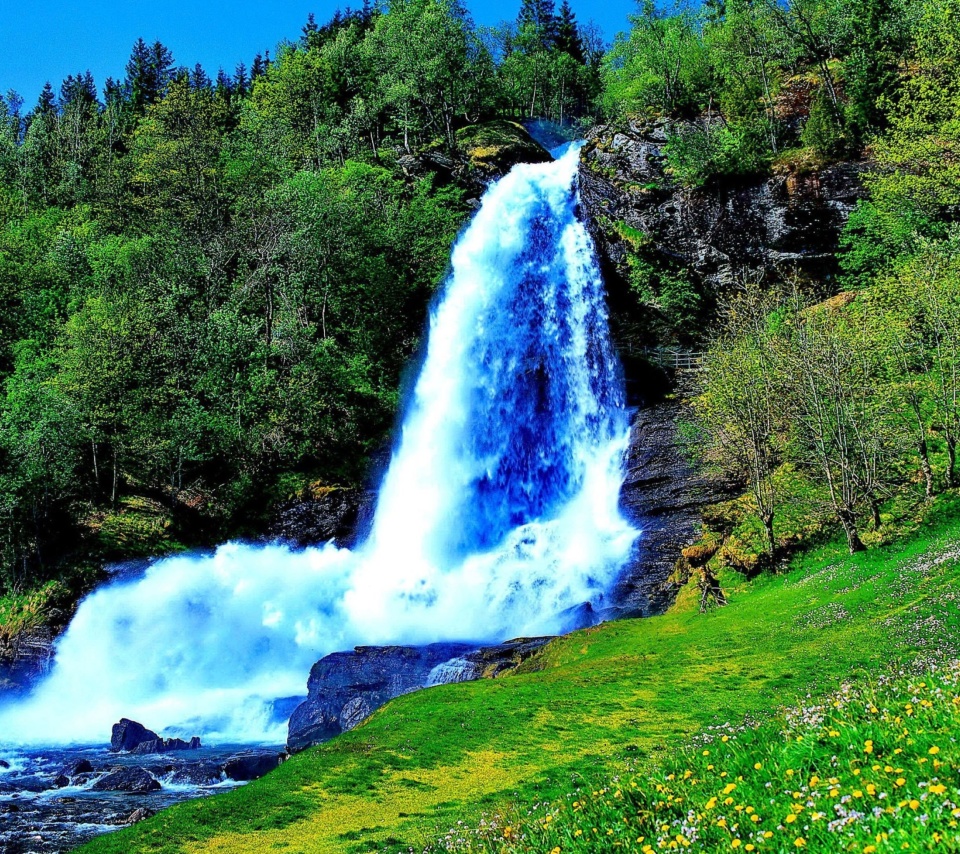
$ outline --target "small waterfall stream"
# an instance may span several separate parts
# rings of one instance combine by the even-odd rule
[[[517,166],[486,193],[480,209],[453,249],[451,276],[432,315],[424,364],[404,414],[392,459],[381,487],[370,537],[353,552],[330,545],[302,550],[228,542],[211,555],[170,557],[152,564],[142,577],[114,583],[87,597],[58,647],[54,670],[30,697],[0,713],[0,743],[102,743],[120,716],[134,717],[168,733],[234,741],[282,741],[285,720],[274,701],[303,693],[308,669],[321,655],[358,644],[423,643],[444,640],[498,641],[510,636],[552,633],[566,629],[564,611],[587,601],[598,603],[628,557],[637,533],[619,513],[618,499],[629,428],[620,369],[609,339],[603,288],[589,235],[576,216],[577,151],[573,147],[553,163]]]

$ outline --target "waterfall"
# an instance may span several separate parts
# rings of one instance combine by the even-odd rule
[[[370,536],[354,552],[329,545],[295,551],[279,545],[224,544],[214,554],[177,556],[157,561],[139,578],[113,583],[87,597],[58,645],[54,670],[28,698],[0,713],[0,740],[21,743],[103,742],[121,715],[176,734],[235,741],[281,741],[285,722],[275,713],[274,700],[302,694],[310,665],[322,655],[358,644],[423,643],[444,640],[499,641],[507,637],[563,631],[567,608],[601,599],[628,557],[637,533],[619,513],[618,499],[628,432],[622,376],[609,339],[603,289],[590,238],[576,215],[577,150],[573,148],[553,163],[518,166],[486,192],[481,207],[453,249],[451,274],[430,319],[425,361],[404,412],[392,459],[381,486]]]

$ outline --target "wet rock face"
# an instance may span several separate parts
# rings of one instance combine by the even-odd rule
[[[868,165],[862,162],[835,164],[818,171],[784,173],[765,178],[737,178],[695,189],[681,187],[665,171],[664,145],[668,128],[662,123],[631,123],[621,127],[595,127],[581,154],[580,187],[584,211],[600,252],[613,267],[625,273],[627,249],[613,225],[621,223],[642,234],[650,252],[667,258],[693,273],[707,291],[716,293],[747,278],[767,280],[796,272],[823,279],[836,273],[835,253],[842,228],[858,200],[866,197],[861,178]]]
[[[138,722],[123,717],[118,723],[113,725],[111,737],[111,750],[116,752],[123,751],[134,751],[141,743],[154,742],[160,739],[157,733],[146,728]]]
[[[105,792],[109,791],[141,794],[161,790],[161,785],[157,779],[145,769],[138,767],[120,769],[106,775],[92,785],[92,790]]]
[[[697,471],[686,454],[678,433],[678,424],[683,418],[683,400],[672,399],[641,408],[634,417],[626,464],[626,474],[620,497],[621,509],[642,532],[631,560],[622,572],[611,593],[615,613],[611,616],[646,616],[663,612],[672,603],[676,590],[668,581],[682,550],[696,539],[701,510],[706,506],[731,497],[734,491],[730,485],[714,480]]]
[[[25,693],[35,681],[48,673],[52,665],[54,654],[53,644],[55,633],[51,627],[43,626],[38,628],[22,632],[12,637],[0,640],[0,694],[15,695]]]
[[[263,540],[281,540],[300,548],[321,544],[332,540],[342,546],[352,545],[356,538],[356,533],[364,527],[372,512],[375,494],[364,490],[338,488],[316,496],[305,496],[288,502],[280,506]]]
[[[389,700],[424,686],[431,670],[439,664],[474,648],[466,644],[433,644],[425,647],[357,647],[354,651],[333,653],[314,664],[308,680],[308,698],[294,712],[289,722],[288,749],[294,752],[325,741],[354,726]]]
[[[496,646],[478,648],[471,644],[440,643],[423,646],[357,647],[354,651],[333,653],[318,661],[312,668],[308,683],[308,698],[294,712],[290,720],[287,747],[292,753],[326,741],[343,732],[353,728],[391,699],[430,685],[494,677],[515,667],[547,643],[551,638],[516,639]],[[449,669],[438,679],[430,679],[434,670]]]

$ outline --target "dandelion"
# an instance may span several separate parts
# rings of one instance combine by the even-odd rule
[[[803,837],[797,837],[794,841],[794,846],[798,848],[805,847],[807,843]]]
[[[935,755],[939,753],[941,749],[937,746],[933,746],[927,751],[931,755]]]
[[[868,754],[872,754],[874,749],[872,740],[866,740],[864,747],[864,753]]]
[[[740,848],[741,844],[741,840],[736,838],[731,841],[731,848],[735,849]]]
[[[758,762],[757,761],[754,765],[754,769],[757,770],[761,770],[762,768],[762,763]]]

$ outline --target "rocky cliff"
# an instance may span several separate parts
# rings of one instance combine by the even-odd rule
[[[861,177],[870,164],[863,162],[839,163],[815,170],[801,164],[779,167],[772,175],[716,181],[699,188],[683,187],[671,176],[664,155],[668,127],[663,122],[647,123],[638,121],[618,126],[595,127],[581,153],[580,190],[584,213],[608,271],[608,280],[616,303],[616,288],[629,286],[631,253],[656,267],[682,270],[702,296],[708,312],[710,298],[745,280],[772,281],[796,274],[825,282],[836,274],[836,254],[841,230],[858,200],[866,197]]]
[[[675,592],[668,580],[682,548],[695,539],[702,507],[730,496],[733,487],[706,479],[692,466],[679,435],[684,416],[683,396],[695,383],[695,373],[668,373],[653,366],[645,355],[646,348],[678,344],[694,349],[703,344],[703,333],[718,299],[744,281],[774,282],[797,276],[822,283],[826,291],[837,272],[836,256],[842,229],[858,200],[866,197],[861,177],[870,164],[862,162],[840,163],[817,169],[785,167],[768,176],[715,182],[699,188],[682,187],[670,174],[664,154],[668,127],[663,123],[637,122],[594,128],[581,152],[580,189],[582,212],[597,245],[610,299],[612,327],[626,368],[629,397],[635,411],[621,502],[625,512],[643,531],[634,556],[613,591],[614,613],[657,614],[669,605]],[[682,278],[696,296],[699,314],[685,330],[670,322],[656,292],[656,276]],[[638,269],[648,278],[638,285]]]

